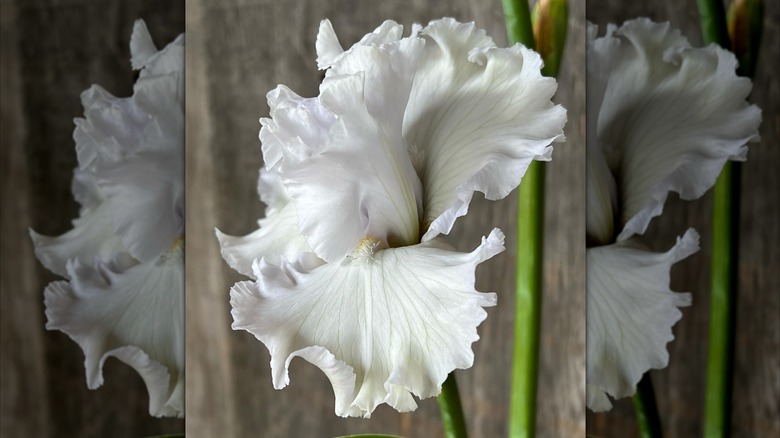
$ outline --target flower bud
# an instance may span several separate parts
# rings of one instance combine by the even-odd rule
[[[738,75],[751,77],[754,71],[759,49],[762,30],[762,24],[764,9],[762,0],[735,0],[730,6],[727,15],[728,30],[731,43],[731,48],[739,61]]]
[[[537,52],[542,56],[545,65],[542,71],[545,76],[557,76],[559,69],[567,32],[568,10],[566,0],[539,0],[535,5],[532,14],[533,32]]]

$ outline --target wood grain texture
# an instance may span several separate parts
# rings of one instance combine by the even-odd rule
[[[96,391],[87,390],[82,350],[63,333],[46,331],[42,289],[50,282],[59,278],[45,270],[35,258],[28,232],[30,227],[43,234],[56,235],[67,231],[79,212],[70,192],[70,183],[76,160],[73,139],[73,118],[83,115],[79,94],[95,82],[117,96],[130,96],[134,79],[129,60],[129,40],[134,20],[144,18],[158,46],[165,44],[184,30],[183,2],[132,1],[118,2],[37,0],[33,1],[1,0],[2,78],[2,216],[0,335],[2,354],[0,358],[0,436],[43,437],[147,436],[183,430],[183,420],[151,418],[148,414],[148,395],[140,377],[134,370],[114,359],[108,360],[104,368],[105,384]]]
[[[291,385],[278,392],[271,385],[268,350],[249,333],[232,331],[228,291],[234,282],[244,279],[222,262],[213,232],[214,226],[229,234],[245,234],[253,230],[264,212],[256,192],[258,170],[262,164],[257,119],[268,115],[265,94],[282,82],[303,96],[315,96],[322,76],[315,64],[314,41],[320,19],[330,18],[343,44],[348,46],[389,18],[407,27],[444,16],[475,22],[504,47],[507,41],[500,1],[302,1],[235,0],[220,2],[193,0],[187,3],[187,222],[187,433],[194,437],[245,437],[332,436],[356,433],[379,432],[414,437],[442,436],[443,432],[435,399],[422,400],[416,413],[399,414],[385,405],[378,407],[370,420],[337,418],[334,414],[334,397],[328,381],[318,369],[302,360],[293,361],[290,374]],[[568,108],[567,143],[558,145],[547,173],[544,315],[538,403],[538,436],[584,436],[584,67],[584,2],[572,2],[569,37],[556,100]],[[501,202],[487,202],[477,194],[466,217],[459,220],[450,241],[459,250],[470,250],[494,227],[501,227],[507,235],[507,251],[477,269],[477,289],[498,292],[499,302],[479,329],[481,340],[474,344],[475,366],[457,374],[471,437],[505,437],[507,428],[513,326],[516,198],[514,193]]]
[[[780,90],[776,70],[780,56],[780,3],[765,0],[764,35],[752,94],[749,100],[763,109],[763,120],[760,130],[762,142],[750,144],[747,163],[742,164],[739,259],[739,284],[732,420],[732,437],[761,437],[780,436],[780,277],[780,175],[777,171],[780,160],[780,150],[777,146],[780,132]],[[683,310],[683,318],[674,328],[675,339],[669,346],[670,364],[667,369],[652,372],[664,431],[668,437],[702,436],[706,375],[711,247],[711,221],[712,197],[710,193],[695,202],[681,202],[676,195],[671,196],[661,217],[653,221],[645,240],[654,249],[661,250],[672,245],[676,237],[692,226],[701,234],[701,250],[672,269],[672,290],[693,292],[693,305]],[[701,35],[695,1],[624,2],[617,0],[588,0],[586,17],[603,29],[608,22],[619,23],[634,17],[647,16],[656,21],[669,21],[685,35],[694,46],[701,46]],[[631,399],[623,399],[607,414],[588,414],[588,433],[605,437],[623,437],[638,436]]]

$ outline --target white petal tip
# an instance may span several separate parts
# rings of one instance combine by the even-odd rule
[[[131,65],[134,70],[139,70],[146,66],[149,59],[157,53],[157,49],[152,40],[151,36],[145,23],[143,20],[139,19],[134,24],[130,42],[131,58]]]
[[[340,44],[330,21],[331,20],[325,19],[320,24],[316,41],[317,65],[320,70],[325,70],[334,64],[336,60],[344,51]]]
[[[482,243],[478,249],[480,263],[491,258],[505,250],[504,242],[505,240],[505,235],[500,229],[494,228],[488,236],[482,238]]]

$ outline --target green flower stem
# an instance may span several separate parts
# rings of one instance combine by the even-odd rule
[[[518,191],[518,222],[517,233],[518,251],[516,271],[517,283],[513,361],[510,406],[509,436],[515,438],[535,437],[536,403],[541,317],[545,167],[541,162],[532,162],[523,178]],[[542,73],[546,76],[557,76],[566,34],[567,11],[565,0],[539,1],[536,6],[533,26],[527,0],[502,0],[510,44],[520,43],[531,49],[539,48],[545,63]]]
[[[724,437],[730,434],[731,390],[733,364],[735,317],[737,290],[737,262],[739,207],[739,166],[733,163],[727,162],[716,182],[713,193],[713,221],[711,275],[711,297],[704,436],[709,437]],[[725,48],[731,48],[725,12],[722,1],[718,0],[697,0],[703,35],[705,43],[715,43]],[[741,71],[752,71],[752,66],[741,65]],[[744,60],[743,54],[737,54],[739,60]]]
[[[534,161],[529,167],[519,188],[518,226],[517,231],[518,250],[516,271],[517,275],[517,284],[512,383],[510,403],[510,421],[509,436],[513,438],[535,437],[535,419],[541,313],[543,244],[544,192],[545,168],[542,163]]]
[[[539,162],[532,162],[524,176],[518,191],[518,251],[516,272],[517,280],[514,344],[510,409],[509,436],[513,438],[535,437],[536,401],[538,366],[541,301],[543,232],[544,168]],[[510,44],[520,43],[530,48],[535,48],[529,8],[526,0],[502,0]]]
[[[658,411],[651,379],[649,371],[643,375],[637,386],[637,390],[633,397],[633,402],[637,416],[640,433],[641,438],[660,438],[663,436],[660,418]]]
[[[714,187],[711,277],[711,294],[708,356],[704,436],[709,437],[723,437],[729,435],[729,425],[731,406],[731,384],[733,357],[734,317],[736,305],[736,293],[737,265],[736,252],[737,248],[738,198],[738,180],[739,168],[733,163],[727,161]]]
[[[443,384],[441,392],[437,398],[445,431],[446,438],[466,438],[468,435],[460,400],[457,384],[454,372],[451,372]]]
[[[514,343],[510,405],[509,436],[514,438],[535,436],[535,420],[541,300],[541,277],[543,213],[544,168],[537,162],[532,162],[524,176],[518,191],[518,250],[516,274],[517,282]],[[531,49],[535,48],[530,12],[527,0],[502,0],[509,44],[520,43]]]
[[[530,10],[528,6],[527,0],[502,0],[503,7],[508,36],[510,44],[520,43],[529,48],[533,49],[535,48]]]

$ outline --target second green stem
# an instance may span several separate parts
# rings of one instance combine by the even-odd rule
[[[467,430],[460,399],[457,383],[455,379],[454,371],[448,375],[442,386],[442,390],[437,399],[439,405],[446,438],[467,438]]]

